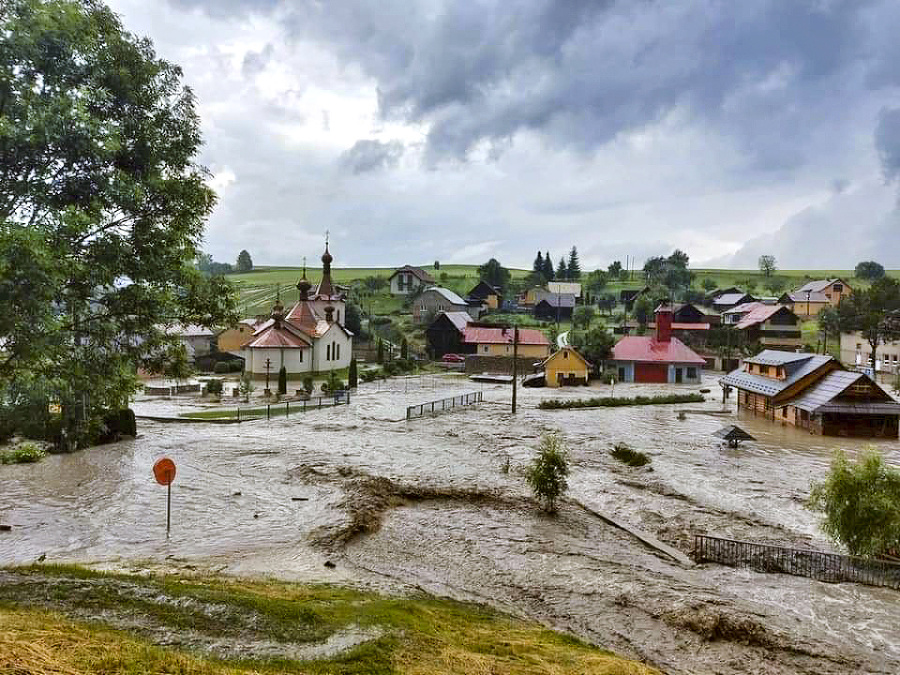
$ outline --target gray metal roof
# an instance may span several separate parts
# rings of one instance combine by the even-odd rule
[[[451,303],[455,305],[467,306],[466,301],[453,291],[443,287],[431,287],[422,293],[434,292],[439,294]]]
[[[714,305],[735,305],[737,304],[748,295],[744,293],[729,293],[718,296],[714,301]]]
[[[794,292],[785,293],[782,297],[787,296],[791,303],[802,303],[806,302],[815,303],[827,303],[831,301],[821,292],[811,291],[808,297],[806,291],[792,291]]]
[[[745,359],[745,363],[749,363],[763,365],[782,365],[811,358],[813,355],[808,353],[794,352],[789,352],[778,350],[764,350],[752,358]]]
[[[714,436],[728,440],[743,440],[747,441],[756,440],[754,437],[736,425],[728,425],[712,433]]]
[[[786,388],[788,384],[786,380],[779,380],[745,372],[740,369],[733,371],[721,379],[720,383],[730,385],[740,389],[758,393],[768,397],[772,397],[776,395]]]
[[[446,312],[442,312],[446,317],[458,330],[463,331],[467,325],[471,322],[471,316],[466,312],[457,311],[453,312]]]
[[[576,303],[576,296],[573,294],[562,293],[558,294],[554,293],[550,293],[543,297],[537,304],[541,302],[547,302],[552,307],[558,307],[565,308],[574,307]]]
[[[821,292],[836,282],[842,282],[841,278],[830,278],[832,279],[815,280],[807,283],[796,290],[796,293],[805,293],[808,291],[817,292]]]
[[[834,359],[828,355],[797,354],[772,350],[765,350],[751,360],[747,361],[764,365],[785,365],[787,372],[786,379],[780,380],[746,372],[740,369],[733,371],[720,380],[720,382],[769,397],[774,397],[801,379],[818,370]]]
[[[881,401],[855,402],[834,401],[839,395],[852,385],[862,380],[867,380],[871,383],[870,378],[864,373],[840,370],[831,372],[800,395],[787,403],[812,413],[837,412],[867,414],[900,414],[900,404],[890,400]]]

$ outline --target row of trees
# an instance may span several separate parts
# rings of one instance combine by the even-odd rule
[[[210,254],[199,254],[196,259],[196,266],[198,270],[206,274],[216,276],[221,276],[233,273],[245,273],[253,270],[253,264],[251,256],[247,250],[242,250],[239,254],[235,264],[215,262]]]
[[[551,281],[576,281],[580,279],[582,272],[577,247],[573,246],[567,257],[561,257],[555,269],[549,250],[544,254],[539,250],[533,264],[532,273],[543,278],[544,282]]]

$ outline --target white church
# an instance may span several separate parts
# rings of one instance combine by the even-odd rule
[[[286,314],[279,300],[274,306],[270,318],[257,327],[250,341],[240,349],[245,359],[245,371],[254,379],[265,379],[267,372],[274,382],[283,366],[286,370],[288,379],[298,379],[307,375],[348,368],[351,359],[352,334],[341,324],[346,315],[345,295],[336,288],[331,279],[331,264],[333,259],[326,240],[325,252],[322,256],[323,270],[322,278],[314,292],[304,273],[297,285],[300,294],[298,303]]]

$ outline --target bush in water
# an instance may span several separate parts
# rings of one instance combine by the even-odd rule
[[[538,451],[538,455],[527,471],[526,479],[535,495],[542,503],[545,511],[552,513],[556,511],[556,503],[566,490],[568,486],[566,478],[570,474],[564,444],[558,435],[545,435],[542,439]]]
[[[651,460],[647,455],[639,451],[634,450],[625,444],[616,444],[610,454],[618,460],[632,467],[640,467],[649,464]]]
[[[34,443],[26,442],[18,445],[0,454],[0,463],[4,464],[27,463],[32,463],[37,462],[45,456],[46,452],[44,448]]]
[[[586,399],[548,399],[541,401],[538,407],[542,409],[558,409],[631,406],[666,404],[697,403],[705,401],[703,395],[695,393],[691,394],[676,394],[653,396],[637,396],[632,398],[624,397],[598,397]]]

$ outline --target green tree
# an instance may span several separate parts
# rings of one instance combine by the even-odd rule
[[[576,307],[573,311],[573,324],[582,327],[586,330],[588,329],[595,316],[595,307],[588,305],[582,305]]]
[[[817,318],[820,331],[823,337],[823,353],[827,353],[828,337],[839,337],[841,328],[841,320],[839,311],[830,305],[825,307],[818,313]]]
[[[900,282],[890,277],[883,277],[872,284],[869,288],[858,290],[840,302],[838,309],[841,331],[860,331],[870,346],[870,367],[875,371],[877,347],[886,342],[900,338],[900,318],[897,313],[900,309]]]
[[[347,302],[346,304],[344,320],[344,324],[347,329],[357,337],[362,337],[363,333],[360,310],[358,305],[353,302]]]
[[[511,277],[509,270],[502,266],[495,258],[492,258],[478,268],[478,274],[480,279],[492,286],[497,287],[503,292],[509,285]]]
[[[619,279],[623,272],[623,267],[620,261],[616,260],[608,266],[608,274],[610,278],[615,279]]]
[[[567,274],[569,279],[575,281],[579,280],[581,276],[581,268],[577,249],[574,245],[569,253],[569,257],[567,265]]]
[[[824,513],[823,531],[846,548],[851,555],[874,556],[890,552],[894,554],[900,551],[900,471],[886,464],[881,454],[872,448],[861,454],[855,462],[851,462],[842,451],[838,451],[833,459],[828,477],[824,481],[813,484],[808,504],[813,509]]]
[[[646,260],[643,269],[645,279],[648,284],[660,284],[663,282],[668,265],[666,259],[661,256],[655,256]]]
[[[587,275],[586,286],[592,293],[597,294],[601,293],[607,286],[609,278],[607,272],[600,270],[594,270]]]
[[[554,280],[555,273],[551,257],[549,251],[546,251],[544,258],[544,270],[543,268],[544,276],[548,282]]]
[[[377,342],[377,363],[384,363],[384,345],[382,339],[378,337]]]
[[[552,513],[556,511],[558,499],[564,494],[568,487],[567,479],[569,468],[564,444],[558,435],[546,435],[542,438],[538,451],[538,455],[527,471],[526,479],[536,497],[541,501],[545,511]]]
[[[855,277],[868,281],[875,281],[885,276],[885,270],[882,265],[874,261],[865,261],[858,263],[855,269]]]
[[[634,317],[641,328],[646,328],[651,318],[654,309],[650,299],[646,294],[638,297],[634,304],[633,311]]]
[[[612,294],[602,294],[597,299],[597,305],[600,312],[605,311],[608,315],[612,313],[616,305],[616,297]]]
[[[242,273],[253,271],[253,264],[251,256],[247,250],[242,250],[238,255],[235,267],[235,271]]]
[[[352,357],[349,365],[348,372],[348,388],[356,388],[358,384],[358,367],[356,357]]]
[[[202,140],[192,92],[182,85],[180,68],[156,57],[150,42],[125,33],[116,15],[98,0],[6,0],[0,9],[0,306],[9,309],[0,316],[0,334],[6,340],[0,362],[0,383],[40,381],[61,405],[82,421],[98,421],[107,409],[123,407],[136,390],[136,370],[164,371],[184,354],[172,324],[229,325],[237,321],[234,292],[223,279],[204,275],[197,266],[205,221],[216,198],[206,183],[209,174],[195,159]]]
[[[532,271],[536,273],[543,274],[544,270],[544,260],[541,251],[539,250],[534,261]]]
[[[282,366],[279,371],[278,380],[278,395],[286,395],[287,391],[287,374],[286,367]]]
[[[610,358],[612,350],[615,340],[612,334],[606,330],[605,326],[600,325],[583,332],[576,333],[571,342],[585,358],[591,362],[598,369],[602,362]]]
[[[758,267],[765,277],[770,277],[777,269],[775,256],[767,254],[765,255],[761,255],[758,260]]]
[[[768,276],[763,283],[765,289],[774,296],[781,294],[787,286],[786,280],[782,277],[778,276]]]
[[[558,264],[555,272],[554,279],[558,281],[564,281],[568,279],[568,270],[565,258],[561,257]]]
[[[401,339],[401,344],[400,355],[401,359],[406,360],[409,358],[409,351],[407,339],[405,337]]]
[[[709,277],[705,277],[701,282],[701,286],[705,291],[709,292],[717,288],[717,283],[713,279]]]

